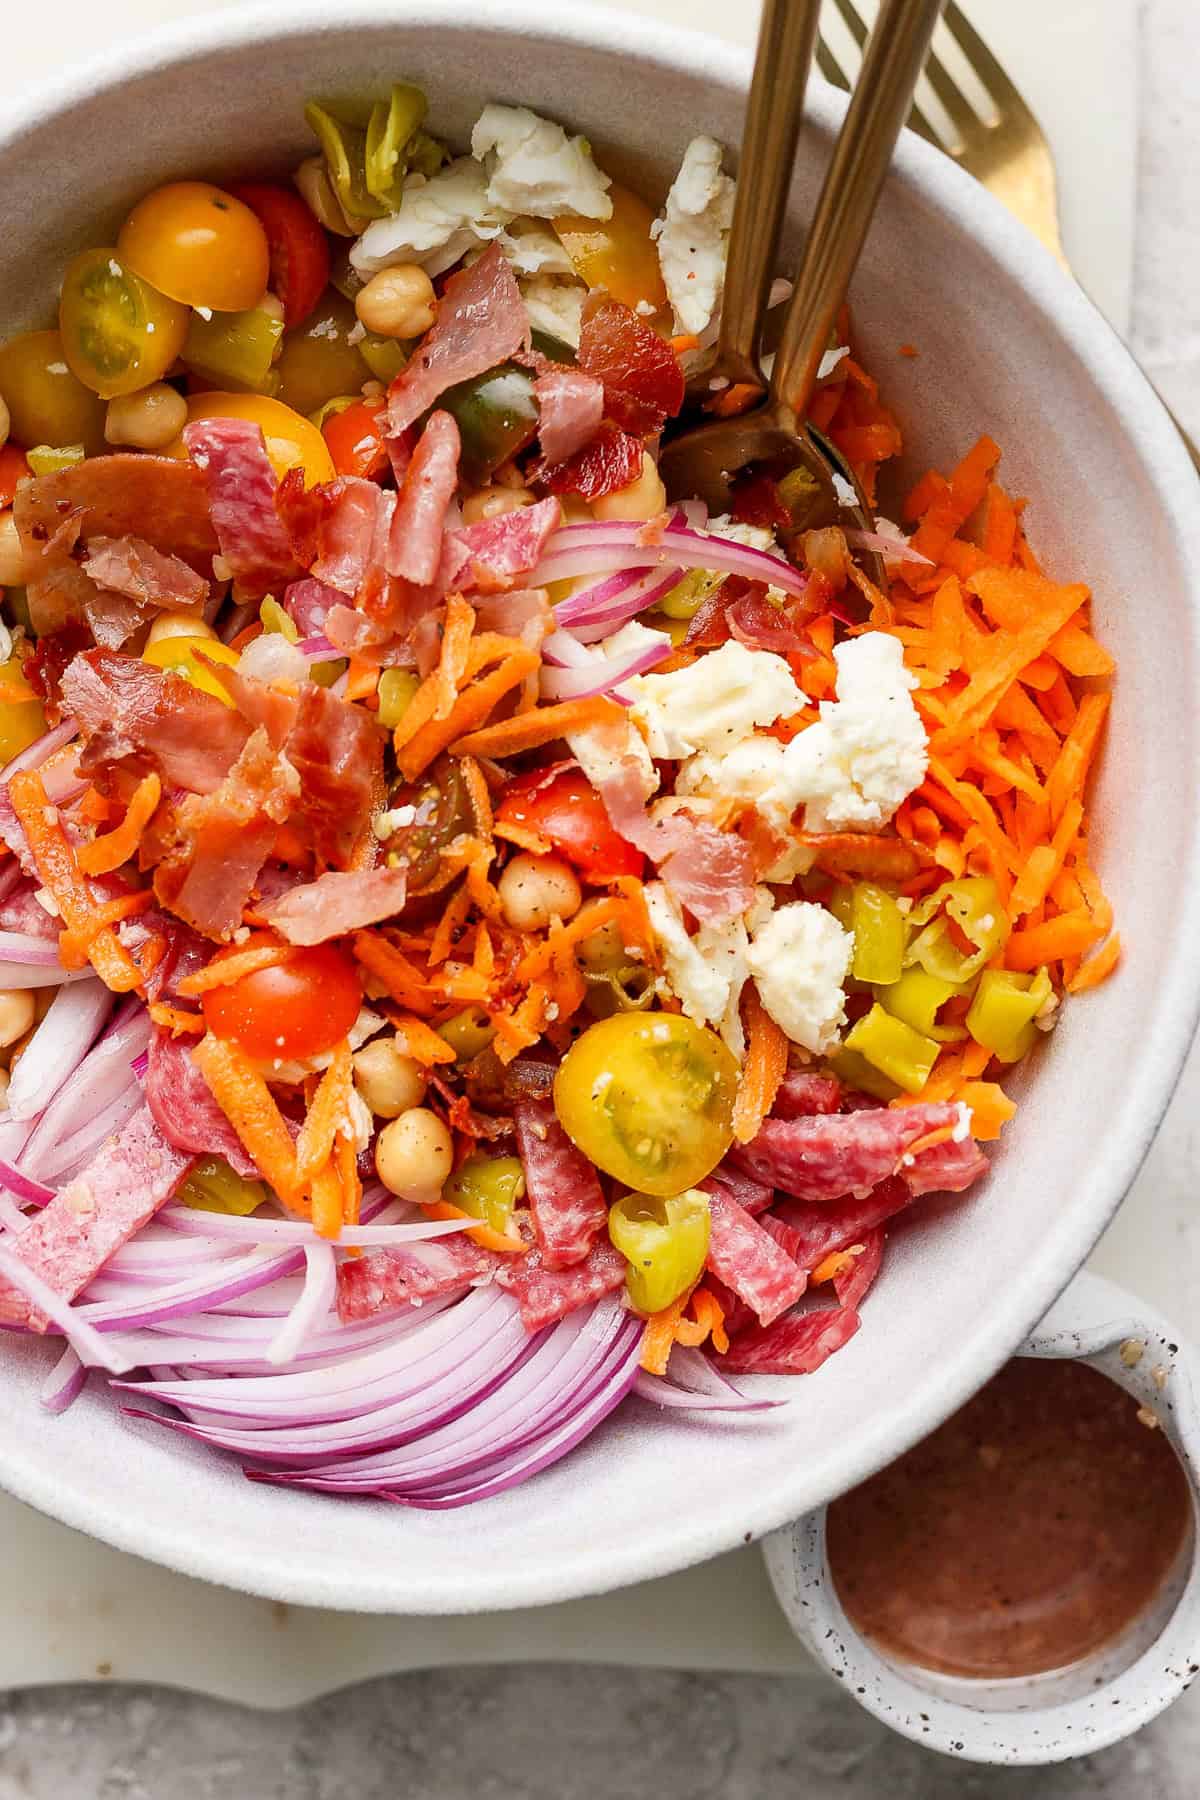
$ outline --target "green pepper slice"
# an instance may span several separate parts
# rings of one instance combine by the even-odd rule
[[[532,375],[514,363],[505,363],[479,377],[456,385],[443,392],[437,407],[452,413],[461,436],[461,468],[464,479],[474,487],[487,483],[494,471],[532,441],[538,429],[539,416]]]
[[[224,391],[246,391],[266,393],[279,389],[280,379],[272,367],[285,330],[282,320],[257,307],[235,313],[215,313],[208,319],[193,311],[180,356],[187,368]]]
[[[627,1261],[626,1285],[631,1305],[644,1316],[657,1313],[688,1291],[700,1277],[706,1261],[710,1231],[710,1212],[707,1194],[696,1188],[675,1195],[660,1197],[629,1193],[610,1207],[608,1228],[611,1242]]]

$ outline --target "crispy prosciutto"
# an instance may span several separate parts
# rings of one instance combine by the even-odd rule
[[[547,1266],[542,1252],[535,1248],[522,1257],[502,1257],[496,1273],[496,1281],[518,1300],[524,1324],[529,1331],[538,1330],[557,1321],[576,1309],[617,1291],[625,1283],[626,1259],[604,1238],[596,1243],[584,1260],[564,1269],[553,1269]]]
[[[600,428],[605,408],[605,388],[595,375],[567,368],[548,367],[535,381],[533,391],[539,407],[538,436],[543,457],[550,466],[564,462],[586,446]]]
[[[593,295],[585,302],[578,354],[578,368],[602,383],[606,418],[634,435],[648,436],[661,430],[667,419],[676,415],[684,402],[685,386],[681,365],[671,346],[628,306],[612,298]]]
[[[585,1155],[573,1145],[558,1121],[552,1100],[529,1097],[516,1101],[513,1108],[518,1143],[536,1239],[546,1271],[568,1268],[582,1262],[607,1220],[607,1207],[595,1168]]]
[[[219,541],[222,557],[244,598],[253,599],[288,582],[298,573],[287,532],[275,506],[277,480],[267,455],[262,428],[247,421],[225,418],[197,419],[183,429],[186,445],[206,484],[213,528]]]
[[[584,446],[559,463],[551,463],[545,455],[530,469],[530,476],[554,494],[575,494],[590,502],[629,485],[641,472],[644,450],[641,440],[615,425],[603,424]]]
[[[440,301],[436,321],[405,368],[393,380],[388,392],[390,432],[398,435],[420,418],[448,387],[487,372],[529,343],[529,322],[516,280],[498,245],[493,242],[476,263],[450,279]]]
[[[191,1166],[192,1156],[165,1142],[148,1106],[141,1106],[115,1136],[106,1142],[86,1168],[58,1193],[16,1241],[21,1260],[57,1292],[71,1300],[84,1289],[109,1258],[169,1200]],[[0,1282],[0,1320],[44,1332],[47,1322],[19,1291]]]
[[[343,1323],[369,1318],[378,1312],[461,1291],[490,1279],[502,1259],[495,1253],[477,1246],[464,1233],[399,1247],[369,1252],[360,1258],[342,1263],[337,1271],[337,1311]]]
[[[442,556],[441,579],[445,586],[466,594],[491,594],[511,589],[517,579],[529,573],[540,560],[545,546],[562,521],[561,505],[557,499],[550,498],[493,518],[478,521],[451,534]]]
[[[818,1202],[839,1200],[848,1195],[863,1196],[896,1173],[920,1184],[924,1174],[923,1159],[949,1147],[941,1144],[920,1152],[906,1165],[904,1159],[917,1140],[930,1133],[959,1125],[959,1111],[954,1105],[928,1103],[896,1109],[873,1107],[845,1114],[766,1120],[755,1139],[736,1154],[739,1161],[748,1171],[798,1199]],[[986,1158],[977,1152],[975,1156],[956,1158],[966,1186],[987,1168]]]
[[[279,898],[259,907],[260,912],[288,943],[305,946],[318,944],[388,919],[400,911],[405,902],[407,883],[406,870],[381,867],[370,870],[326,873],[314,881],[295,886]]]
[[[211,793],[223,782],[244,746],[250,730],[237,713],[176,675],[158,670],[135,658],[97,649],[74,658],[62,679],[63,704],[78,725],[85,745],[80,765],[89,770],[130,758],[158,772],[166,788],[176,788],[199,794]]]
[[[223,1112],[218,1107],[186,1044],[157,1029],[150,1039],[144,1089],[147,1105],[166,1141],[189,1156],[220,1155],[243,1177],[256,1180],[258,1172]]]
[[[306,489],[301,469],[290,469],[276,491],[273,501],[288,538],[295,562],[310,572],[307,580],[290,584],[285,598],[289,608],[305,636],[321,628],[309,615],[302,626],[296,607],[306,609],[320,604],[321,594],[312,591],[315,584],[322,590],[333,590],[336,597],[355,597],[368,574],[383,494],[375,482],[349,475]]]
[[[161,552],[145,539],[135,536],[114,538],[97,535],[88,540],[82,564],[84,570],[100,587],[125,596],[140,609],[200,610],[209,597],[210,584],[181,558]]]
[[[444,525],[447,510],[457,488],[460,435],[455,419],[446,411],[434,411],[419,439],[405,473],[392,517],[386,555],[388,573],[420,586],[434,582],[442,558]]]
[[[366,840],[372,814],[380,806],[383,792],[383,734],[371,715],[346,704],[325,689],[308,683],[300,692],[295,722],[285,744],[285,756],[297,775],[299,787],[299,810],[321,862],[345,868],[356,848]]]

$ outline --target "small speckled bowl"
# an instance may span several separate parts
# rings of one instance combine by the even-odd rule
[[[1200,1508],[1200,1408],[1197,1404],[1198,1354],[1154,1311],[1106,1280],[1084,1272],[1075,1280],[1017,1354],[1083,1360],[1151,1408],[1177,1452],[1192,1491],[1193,1526],[1166,1581],[1120,1638],[1060,1671],[990,1682],[935,1673],[887,1656],[852,1626],[841,1605],[827,1562],[825,1507],[766,1539],[763,1552],[775,1592],[797,1635],[821,1665],[872,1714],[915,1742],[975,1762],[1030,1765],[1058,1761],[1096,1751],[1132,1733],[1176,1699],[1200,1670],[1200,1561],[1195,1554]]]
[[[907,474],[953,463],[985,429],[1003,446],[1005,484],[1030,500],[1030,532],[1047,569],[1093,583],[1099,629],[1121,666],[1091,840],[1126,944],[1116,978],[1065,1012],[1031,1075],[987,1181],[952,1207],[925,1202],[895,1236],[857,1337],[814,1378],[763,1384],[790,1402],[765,1418],[700,1425],[632,1401],[553,1469],[464,1516],[249,1484],[234,1462],[125,1417],[99,1381],[60,1419],[40,1412],[36,1393],[54,1346],[0,1340],[0,1481],[17,1496],[75,1527],[152,1560],[278,1600],[413,1615],[521,1607],[595,1593],[694,1564],[811,1513],[925,1436],[1008,1358],[1071,1280],[1126,1192],[1160,1121],[1193,1031],[1200,992],[1200,487],[1166,415],[1116,337],[1077,288],[994,199],[916,137],[905,133],[852,290],[861,351],[905,425]],[[300,111],[307,95],[375,92],[400,75],[428,89],[433,127],[461,146],[487,100],[523,102],[588,134],[610,170],[652,196],[664,193],[694,132],[739,144],[749,54],[624,13],[517,0],[290,0],[192,18],[119,48],[0,109],[0,334],[46,320],[66,258],[80,246],[107,242],[133,200],[168,178],[288,170],[313,148]],[[843,102],[816,83],[790,204],[791,257],[802,235]]]

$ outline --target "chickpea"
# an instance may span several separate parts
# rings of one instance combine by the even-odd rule
[[[666,491],[653,458],[644,450],[641,473],[632,483],[592,502],[593,517],[603,521],[646,521],[656,517],[665,510],[667,502]]]
[[[462,504],[463,522],[468,525],[497,517],[523,508],[533,504],[535,496],[528,488],[520,487],[489,486],[479,490],[468,497]]]
[[[376,1168],[380,1179],[388,1189],[402,1198],[427,1204],[437,1199],[452,1169],[453,1149],[450,1130],[435,1113],[423,1106],[407,1109],[383,1128],[376,1143]]]
[[[539,856],[522,852],[512,858],[499,879],[498,892],[505,919],[516,930],[529,931],[545,927],[554,915],[564,920],[573,916],[580,908],[582,897],[579,883],[572,869],[560,859],[552,856]]]
[[[323,227],[338,236],[357,237],[367,221],[353,221],[343,208],[329,179],[324,158],[318,154],[302,162],[292,176],[296,186],[311,211]]]
[[[26,579],[26,568],[25,555],[20,539],[11,507],[0,513],[0,588],[20,586]]]
[[[0,1049],[7,1049],[28,1033],[35,1021],[35,1002],[33,992],[27,989],[0,990]]]
[[[361,1098],[375,1116],[391,1120],[421,1105],[426,1089],[425,1078],[415,1060],[402,1053],[396,1038],[377,1038],[358,1051],[352,1058],[356,1085]]]
[[[182,637],[216,639],[216,633],[198,613],[164,611],[157,616],[150,627],[147,639],[147,647],[165,640]]]
[[[609,918],[576,944],[576,957],[583,968],[592,973],[606,973],[616,970],[629,960],[620,927],[616,920]],[[602,897],[593,897],[584,902],[579,914],[581,922],[598,908],[606,904]]]
[[[359,320],[367,330],[379,336],[400,339],[411,339],[421,336],[432,326],[435,316],[435,293],[429,276],[418,265],[408,264],[383,270],[371,278],[355,297],[355,309]]]
[[[187,422],[187,404],[182,396],[166,382],[158,382],[133,393],[116,397],[108,403],[104,432],[108,444],[127,446],[149,451],[162,450],[176,440]]]
[[[8,440],[11,428],[11,423],[9,409],[2,396],[0,396],[0,447],[4,446]]]

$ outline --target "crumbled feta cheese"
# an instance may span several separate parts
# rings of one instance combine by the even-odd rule
[[[409,804],[382,811],[373,819],[373,832],[377,839],[382,842],[393,836],[397,831],[413,824],[416,820],[417,810],[414,805]]]
[[[571,733],[566,740],[569,748],[590,783],[597,788],[623,774],[625,765],[632,763],[639,774],[644,798],[648,798],[658,788],[658,776],[649,750],[639,731],[627,719],[614,724]]]
[[[350,261],[357,272],[368,277],[392,265],[418,263],[434,276],[453,266],[468,251],[495,237],[510,219],[512,212],[493,206],[488,197],[488,172],[471,156],[454,160],[428,180],[417,176],[406,183],[398,211],[388,217],[371,222],[350,250]]]
[[[849,355],[849,346],[841,345],[824,352],[818,365],[817,380],[823,380],[829,377],[836,369],[844,358]]]
[[[840,508],[854,508],[858,506],[858,496],[853,484],[837,471],[832,470],[832,482]]]
[[[569,136],[558,123],[540,117],[527,108],[491,104],[485,107],[473,130],[471,144],[473,156],[488,168],[488,202],[507,211],[549,218],[568,213],[602,221],[612,217],[612,203],[606,192],[612,181],[596,165],[586,138]]]
[[[701,334],[718,309],[723,288],[727,249],[735,196],[735,182],[721,171],[722,148],[712,137],[698,136],[687,146],[679,172],[666,199],[664,216],[652,229],[657,238],[660,267],[680,332]]]
[[[772,652],[752,650],[733,640],[710,652],[687,668],[662,675],[650,674],[633,677],[627,685],[635,697],[631,711],[637,724],[644,730],[652,756],[681,759],[701,750],[720,750],[731,747],[755,728],[799,710],[806,703],[784,658]]]
[[[758,810],[776,829],[787,830],[791,812],[775,803],[774,794],[782,778],[785,747],[778,739],[752,734],[722,750],[701,752],[683,762],[678,772],[675,787],[676,794],[718,796],[744,808]]]
[[[654,303],[648,299],[642,298],[636,302],[634,309],[639,316],[646,318],[653,317],[657,309]]]
[[[951,1134],[952,1141],[958,1143],[965,1141],[971,1134],[973,1118],[972,1109],[964,1102],[960,1100],[956,1104],[957,1119]]]
[[[814,1054],[825,1054],[837,1044],[839,1031],[846,1021],[843,990],[853,951],[853,937],[825,907],[809,902],[793,902],[776,909],[752,937],[747,960],[765,1009],[790,1039]]]
[[[578,280],[538,273],[519,282],[531,327],[561,339],[573,348],[578,348],[582,325],[582,306],[587,293],[586,286]]]
[[[648,883],[644,892],[650,921],[664,961],[667,985],[691,1019],[715,1026],[733,1055],[740,1061],[746,1049],[739,1004],[742,989],[749,975],[749,931],[761,928],[771,913],[773,902],[768,890],[759,887],[753,905],[744,918],[730,918],[717,925],[703,924],[693,936],[688,935],[678,903],[664,882]]]
[[[502,252],[518,276],[539,274],[574,277],[574,267],[558,236],[542,222],[528,218],[517,218],[500,234],[499,241]]]
[[[834,656],[838,666],[837,701],[821,703],[819,721],[800,733],[785,749],[781,779],[766,801],[792,810],[804,802],[806,829],[818,832],[880,829],[924,778],[928,760],[927,735],[910,697],[917,680],[904,666],[900,641],[882,632],[870,632],[835,647]]]
[[[708,533],[755,549],[778,554],[778,545],[774,531],[767,527],[736,521],[728,513],[710,519],[705,529]]]

